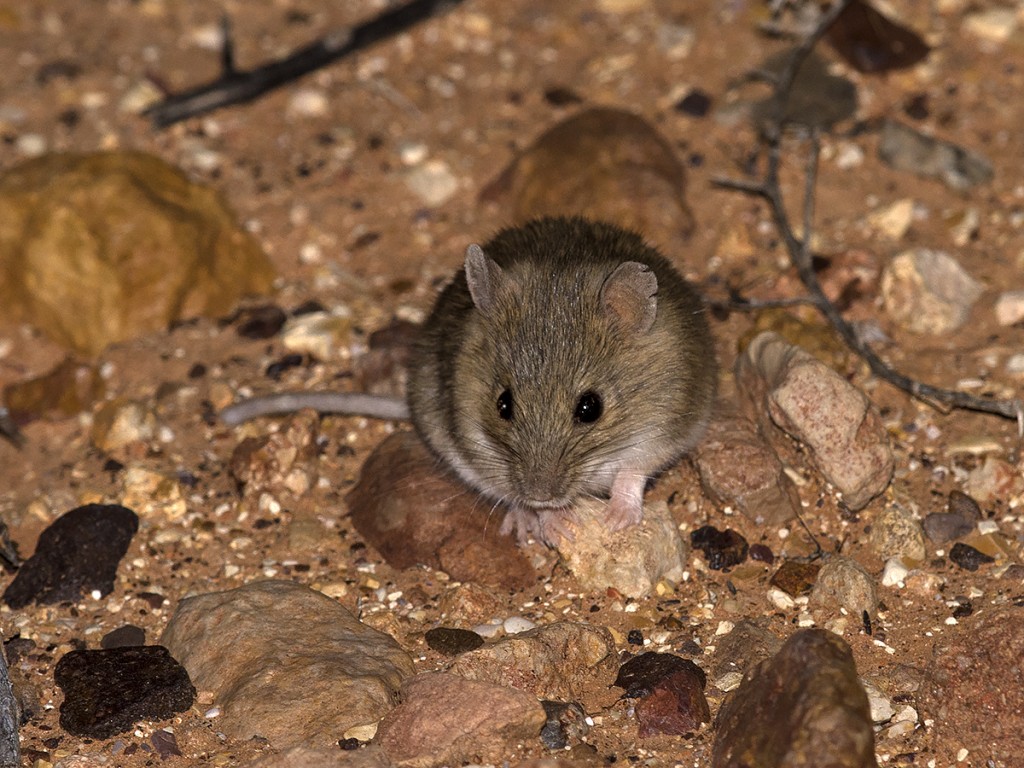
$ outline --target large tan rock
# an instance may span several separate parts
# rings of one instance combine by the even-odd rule
[[[275,273],[255,239],[239,228],[218,192],[195,183],[159,158],[140,152],[106,152],[89,154],[51,154],[30,160],[0,175],[0,300],[4,319],[31,323],[56,341],[84,354],[95,355],[109,344],[167,327],[174,320],[202,315],[213,316],[227,313],[243,295],[267,292]]]

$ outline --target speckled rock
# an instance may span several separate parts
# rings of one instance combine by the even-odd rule
[[[19,711],[18,703],[15,697],[4,653],[0,653],[0,768],[16,768],[21,765],[21,756],[19,735],[18,730],[19,718],[23,713]]]
[[[535,697],[520,690],[445,673],[424,673],[411,678],[402,686],[402,704],[383,717],[374,740],[391,760],[409,768],[429,768],[433,766],[498,763],[513,756],[519,742],[539,742],[540,732],[546,721],[544,709]]]
[[[992,179],[993,171],[991,163],[982,155],[962,147],[922,133],[895,120],[886,120],[882,128],[878,148],[879,157],[886,163],[897,170],[909,171],[920,176],[937,179],[953,189],[964,190]]]
[[[1016,766],[1024,752],[1024,637],[1024,608],[1009,602],[1001,606],[989,606],[963,619],[957,627],[948,630],[936,644],[918,698],[922,717],[935,721],[928,730],[928,742],[937,754],[957,754],[960,749],[966,749],[969,765]]]
[[[396,704],[400,682],[413,671],[412,660],[391,637],[366,626],[328,596],[292,582],[262,580],[236,589],[188,597],[181,601],[160,640],[185,667],[198,688],[212,692],[222,711],[217,727],[231,738],[265,737],[279,750],[298,745],[317,746],[335,742],[351,726],[373,723]]]
[[[872,724],[867,696],[859,681],[850,648],[842,639],[826,630],[799,630],[788,639],[777,654],[748,672],[742,685],[732,693],[719,710],[712,766],[720,768],[876,768]]]
[[[794,483],[784,471],[782,464],[774,450],[764,439],[753,422],[740,416],[713,420],[694,455],[704,491],[721,506],[733,506],[759,525],[778,525],[796,516],[800,510],[800,498]]]
[[[870,545],[880,559],[901,558],[909,565],[923,560],[927,553],[924,531],[921,523],[912,512],[897,504],[891,504],[884,509],[873,522],[870,537]]]
[[[514,635],[459,656],[447,670],[468,679],[513,686],[529,692],[539,698],[563,700],[579,700],[587,688],[596,684],[606,687],[614,680],[618,666],[613,639],[610,632],[602,627],[572,622],[559,622]]]
[[[951,332],[963,326],[968,320],[971,308],[982,293],[983,287],[964,270],[954,258],[943,252],[921,248],[897,254],[886,266],[881,276],[881,292],[886,312],[903,327],[915,333],[936,335]]]
[[[744,405],[749,416],[758,420],[767,431],[775,425],[806,445],[816,468],[841,492],[847,505],[853,509],[860,509],[887,487],[893,472],[894,460],[888,436],[876,408],[866,396],[834,371],[800,348],[789,344],[774,332],[764,332],[755,337],[736,361],[737,384],[744,396]]]
[[[14,610],[32,603],[45,604],[80,600],[86,593],[96,591],[102,598],[113,590],[117,569],[138,528],[138,518],[132,510],[116,505],[89,504],[69,511],[55,521],[40,534],[34,553],[22,566],[4,592],[3,601]]]
[[[645,504],[644,518],[640,523],[617,531],[610,530],[604,520],[606,503],[582,498],[574,508],[575,519],[567,521],[566,525],[573,535],[571,539],[560,537],[557,544],[558,553],[584,590],[599,591],[612,587],[628,597],[639,598],[649,595],[660,579],[679,581],[686,567],[686,547],[664,501]]]
[[[318,478],[317,456],[320,421],[318,415],[309,409],[288,416],[277,431],[243,439],[236,447],[231,456],[230,469],[232,476],[242,489],[242,504],[256,505],[263,494],[278,499],[296,499],[308,493]]]
[[[60,709],[60,725],[70,733],[100,739],[129,730],[140,720],[162,720],[189,709],[194,701],[196,692],[185,669],[162,646],[135,646],[100,650],[74,650],[64,655],[54,669],[54,680],[63,691],[64,699]]]
[[[860,564],[849,558],[834,556],[828,560],[820,570],[810,595],[808,606],[817,623],[822,624],[831,619],[838,619],[841,615],[840,609],[844,609],[856,626],[860,626],[862,617],[865,612],[872,620],[878,615],[878,599],[874,577]]]
[[[142,448],[141,444],[154,438],[156,431],[156,418],[151,408],[145,402],[123,398],[116,398],[100,404],[95,413],[90,428],[90,440],[95,447],[103,453],[124,459],[132,447]]]
[[[346,497],[352,523],[360,533],[395,568],[406,568],[421,564],[444,570],[455,579],[510,589],[524,588],[536,580],[535,570],[512,536],[499,535],[502,511],[477,495],[441,469],[436,460],[412,432],[400,431],[382,441],[364,463],[357,483]]]
[[[6,319],[31,323],[59,342],[79,352],[93,356],[108,345],[146,332],[164,330],[172,321],[199,315],[225,315],[243,295],[268,291],[275,273],[256,241],[237,226],[219,193],[191,182],[185,175],[155,156],[139,152],[102,152],[90,154],[48,154],[17,166],[0,175],[0,305],[5,307]]]

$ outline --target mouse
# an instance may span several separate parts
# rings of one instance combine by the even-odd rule
[[[409,421],[428,448],[468,486],[506,510],[501,532],[515,534],[521,542],[534,537],[550,545],[567,535],[574,502],[583,497],[608,497],[604,523],[613,531],[641,522],[646,483],[693,448],[704,434],[717,393],[717,361],[705,306],[697,289],[683,278],[669,260],[636,233],[616,225],[577,217],[546,217],[502,229],[483,245],[469,244],[462,267],[440,293],[416,337],[410,357],[406,400],[355,393],[286,393],[244,400],[221,411],[221,419],[232,425],[256,416],[305,408]]]

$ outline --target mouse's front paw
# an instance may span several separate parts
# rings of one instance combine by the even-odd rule
[[[641,522],[643,518],[643,508],[642,499],[621,496],[617,497],[613,496],[610,500],[605,515],[605,523],[609,529],[615,531],[623,529]]]
[[[544,544],[555,547],[560,539],[574,540],[574,534],[566,524],[568,520],[575,519],[575,512],[570,508],[534,509],[526,507],[517,507],[508,510],[501,527],[501,534],[515,534],[519,545],[525,545],[531,537]]]

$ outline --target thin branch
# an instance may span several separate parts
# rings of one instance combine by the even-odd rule
[[[814,271],[810,246],[820,143],[817,133],[812,131],[810,138],[811,147],[805,172],[802,239],[797,237],[785,208],[779,177],[785,108],[797,71],[815,45],[852,0],[838,0],[830,8],[814,31],[797,46],[778,79],[774,97],[773,117],[763,129],[768,151],[766,169],[760,182],[722,179],[713,182],[720,186],[738,190],[761,197],[769,204],[776,228],[780,234],[799,277],[809,293],[813,304],[819,309],[848,346],[866,362],[874,375],[934,407],[944,410],[956,408],[992,414],[1017,420],[1019,433],[1024,434],[1024,403],[1021,399],[1007,400],[983,399],[965,392],[933,386],[896,371],[861,340],[854,326],[845,319],[837,306],[827,298]]]
[[[264,64],[248,71],[238,70],[235,65],[230,26],[226,18],[222,19],[223,40],[221,54],[221,75],[215,80],[176,95],[169,96],[145,111],[156,128],[162,128],[185,119],[210,112],[221,107],[250,101],[273,89],[387,38],[405,31],[420,22],[437,15],[462,2],[462,0],[412,0],[405,4],[384,13],[351,29],[327,35],[281,60]]]

